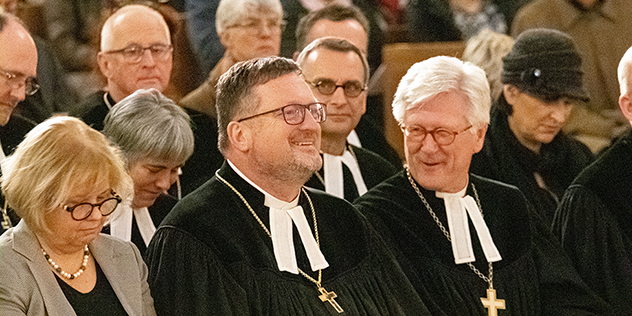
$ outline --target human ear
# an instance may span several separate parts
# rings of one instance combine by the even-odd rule
[[[229,141],[232,147],[240,151],[245,152],[249,150],[252,145],[252,130],[243,124],[238,122],[233,121],[228,124],[227,129],[227,133]]]

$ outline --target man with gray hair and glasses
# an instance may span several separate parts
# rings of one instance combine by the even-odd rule
[[[158,315],[327,315],[338,314],[379,316],[392,315],[430,315],[386,247],[364,219],[348,202],[302,185],[321,167],[320,147],[321,137],[320,125],[326,118],[324,105],[316,101],[297,64],[285,58],[270,57],[235,64],[218,82],[219,147],[227,160],[214,177],[194,192],[183,198],[162,222],[150,244],[146,256],[150,272],[149,281]]]
[[[0,8],[0,146],[0,161],[12,152],[23,139],[27,132],[34,127],[33,123],[17,115],[12,115],[13,111],[20,101],[24,100],[26,95],[33,95],[39,88],[36,80],[37,52],[34,40],[18,18]],[[0,200],[3,211],[2,225],[6,228],[12,225],[7,215],[4,197],[0,195]]]
[[[469,168],[472,155],[481,150],[490,117],[491,96],[485,73],[482,69],[453,57],[439,56],[413,65],[400,82],[393,103],[393,114],[403,130],[406,162],[405,170],[378,185],[357,200],[355,204],[381,234],[412,283],[435,315],[608,315],[608,306],[591,292],[581,280],[548,228],[517,188],[471,174]]]

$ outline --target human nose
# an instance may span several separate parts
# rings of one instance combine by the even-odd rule
[[[176,180],[177,176],[176,172],[173,176],[171,170],[166,170],[160,174],[157,178],[155,182],[156,186],[163,191],[167,191]]]
[[[551,111],[550,115],[556,122],[563,125],[569,116],[572,108],[572,104],[564,100],[560,100],[551,105]]]
[[[330,102],[328,102],[332,105],[342,105],[347,104],[347,98],[344,92],[344,88],[341,86],[337,86],[333,92],[330,97]]]
[[[141,63],[147,66],[151,66],[155,65],[155,59],[152,53],[150,48],[144,48],[141,57]]]
[[[18,83],[20,84],[15,84],[10,86],[10,94],[12,98],[19,102],[24,100],[26,95],[26,84],[24,83]]]
[[[434,134],[429,132],[425,132],[427,133],[422,137],[424,138],[420,140],[421,150],[427,152],[434,152],[438,150],[439,146],[436,141],[434,137]]]

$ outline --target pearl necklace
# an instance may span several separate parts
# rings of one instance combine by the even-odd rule
[[[88,261],[90,254],[89,250],[88,245],[85,245],[84,250],[84,254],[82,264],[77,272],[71,274],[61,269],[61,267],[53,261],[51,257],[46,252],[42,247],[41,249],[43,254],[46,259],[53,269],[59,274],[67,279],[72,280],[78,277],[86,270]]]

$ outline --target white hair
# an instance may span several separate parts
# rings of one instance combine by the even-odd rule
[[[225,31],[225,29],[235,24],[246,15],[249,13],[256,13],[256,11],[266,10],[270,10],[278,14],[281,20],[283,17],[283,11],[282,6],[279,0],[221,0],[216,11],[216,21],[215,19],[217,33],[220,34]]]
[[[463,93],[469,101],[470,108],[467,115],[468,122],[475,126],[481,126],[489,123],[491,102],[489,83],[483,70],[471,63],[462,61],[454,57],[438,56],[417,63],[413,65],[399,83],[392,106],[393,115],[401,126],[406,111],[416,108],[424,101],[444,92],[459,91]]]

